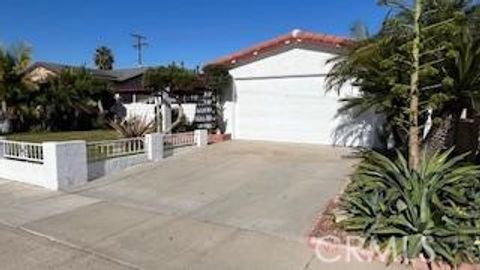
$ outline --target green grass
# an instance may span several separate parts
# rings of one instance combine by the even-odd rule
[[[91,131],[79,131],[57,132],[36,132],[18,133],[10,134],[6,136],[8,140],[23,141],[31,142],[38,143],[36,142],[55,141],[81,140],[89,141],[93,141],[112,140],[120,138],[118,134],[115,130],[93,130]]]

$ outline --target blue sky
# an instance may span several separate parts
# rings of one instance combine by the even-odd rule
[[[145,51],[145,65],[157,65],[183,61],[189,66],[200,65],[223,55],[290,31],[295,28],[338,35],[349,35],[349,29],[354,22],[359,20],[376,30],[386,13],[386,9],[376,6],[376,0],[198,0],[115,0],[2,0],[0,11],[0,43],[6,46],[12,43],[24,41],[32,46],[34,60],[39,60],[73,64],[81,64],[92,65],[92,53],[97,45],[106,45],[113,50],[116,60],[115,67],[131,67],[136,65],[136,53],[131,46],[133,41],[129,33],[137,32],[147,36],[150,45]]]

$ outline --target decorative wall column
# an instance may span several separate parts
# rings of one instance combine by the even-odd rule
[[[158,133],[155,133],[151,134],[147,134],[145,137],[145,148],[147,153],[148,159],[148,160],[156,162],[162,160],[164,157],[164,134]]]
[[[44,162],[43,165],[45,187],[54,190],[67,190],[87,183],[88,176],[86,142],[84,141],[70,141],[66,142],[47,142],[43,143]]]
[[[208,145],[208,131],[206,130],[195,130],[194,133],[194,141],[196,146],[200,147],[204,147]]]

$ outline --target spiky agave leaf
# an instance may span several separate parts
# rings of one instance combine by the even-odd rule
[[[127,138],[131,138],[142,137],[149,133],[154,132],[154,121],[149,121],[144,117],[132,117],[119,122],[113,121],[109,123],[111,127],[115,129],[122,137]]]
[[[353,176],[352,181],[341,198],[340,206],[347,216],[340,224],[345,230],[360,234],[366,238],[378,241],[385,246],[392,239],[400,243],[407,238],[407,245],[402,256],[406,259],[412,259],[422,255],[427,258],[431,256],[429,248],[434,251],[437,260],[443,260],[453,265],[459,263],[461,258],[467,258],[476,262],[480,262],[480,249],[476,252],[475,246],[476,237],[480,235],[480,204],[476,199],[480,191],[480,166],[461,164],[462,156],[451,158],[451,151],[440,153],[423,153],[419,171],[409,170],[405,157],[400,153],[393,159],[374,152],[361,163]]]

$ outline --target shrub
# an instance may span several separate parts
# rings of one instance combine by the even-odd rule
[[[353,177],[352,182],[341,197],[340,208],[346,215],[345,219],[339,223],[347,231],[357,233],[366,237],[367,243],[378,242],[384,249],[393,239],[397,245],[397,258],[409,260],[420,256],[437,261],[444,261],[452,265],[456,265],[462,262],[480,262],[480,247],[477,238],[480,232],[480,182],[480,166],[459,164],[463,157],[448,158],[452,151],[443,153],[423,154],[420,169],[416,171],[409,169],[406,159],[399,152],[394,160],[377,153],[371,153],[360,165]]]
[[[145,135],[154,131],[154,121],[147,121],[145,117],[144,118],[138,117],[132,117],[119,122],[114,121],[110,122],[110,126],[116,130],[122,137],[127,138],[133,138],[145,136]]]

